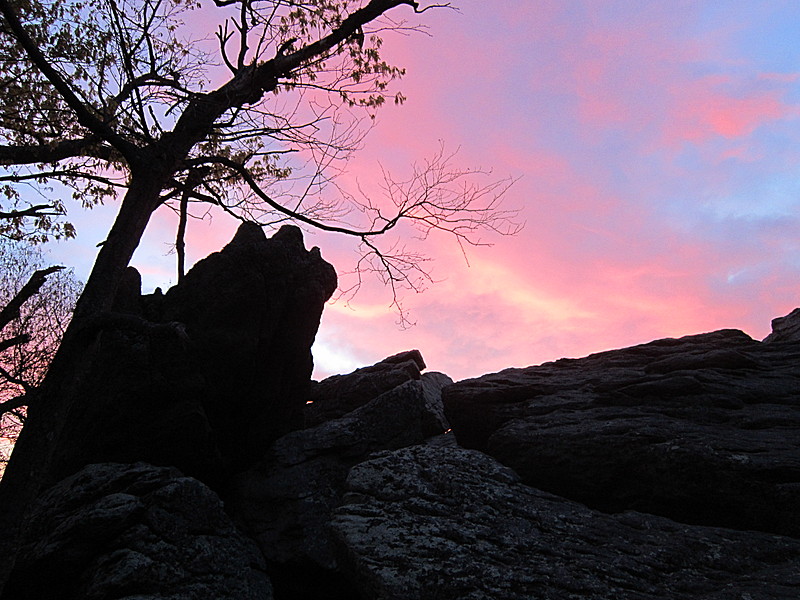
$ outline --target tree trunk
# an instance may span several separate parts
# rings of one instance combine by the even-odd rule
[[[97,336],[86,330],[86,325],[94,316],[110,310],[121,278],[143,234],[152,213],[158,205],[164,179],[151,171],[145,175],[133,175],[130,186],[121,204],[118,215],[106,241],[102,246],[61,345],[43,382],[34,395],[35,400],[29,407],[27,420],[14,449],[0,485],[0,594],[13,567],[22,526],[28,509],[46,482],[53,454],[58,447],[62,427],[76,401],[77,391],[90,362],[91,348]]]

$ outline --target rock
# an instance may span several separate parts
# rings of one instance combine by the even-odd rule
[[[182,283],[168,290],[164,302],[164,320],[185,322],[188,335],[194,340],[193,355],[197,365],[206,374],[207,390],[204,404],[224,454],[237,462],[261,456],[269,443],[284,434],[303,425],[303,409],[313,366],[311,350],[325,303],[335,291],[337,280],[333,267],[322,259],[317,248],[307,251],[299,228],[285,225],[270,239],[266,239],[261,228],[251,223],[243,223],[227,247],[195,264]]]
[[[764,342],[784,342],[782,341],[796,342],[800,341],[800,308],[796,308],[786,316],[777,318],[772,320],[772,331],[764,340]]]
[[[345,503],[335,511],[332,525],[339,563],[364,598],[387,600],[594,600],[598,599],[637,600],[668,598],[672,600],[795,599],[800,588],[800,540],[767,534],[679,524],[664,518],[632,512],[610,516],[521,484],[514,472],[479,452],[447,447],[417,446],[380,455],[351,469]]]
[[[448,386],[443,394],[446,413],[460,445],[485,451],[518,472],[528,485],[567,497],[608,513],[635,510],[667,516],[681,522],[749,529],[799,536],[800,528],[800,402],[796,391],[800,388],[800,344],[760,344],[739,331],[728,330],[651,343],[574,360],[563,360],[525,369],[513,369]]]
[[[419,350],[410,350],[389,357],[374,365],[362,368],[346,375],[335,375],[313,385],[305,406],[305,421],[307,427],[312,427],[326,421],[340,417],[384,393],[407,381],[418,380],[426,366]]]
[[[159,468],[140,463],[131,465],[105,464],[90,465],[45,492],[33,507],[19,556],[3,597],[21,600],[84,600],[120,598],[143,600],[268,600],[272,598],[271,586],[265,574],[263,559],[253,542],[240,533],[223,510],[221,501],[209,488],[171,468]]]
[[[275,442],[260,466],[238,476],[226,501],[231,510],[241,518],[245,528],[254,537],[265,556],[272,563],[301,563],[329,569],[336,567],[327,529],[331,510],[340,503],[348,470],[377,450],[394,449],[420,443],[431,437],[442,434],[448,427],[443,415],[440,392],[442,387],[453,382],[445,376],[431,373],[423,375],[420,380],[407,381],[341,418],[323,423],[315,427],[290,433]]]
[[[244,223],[226,248],[197,263],[168,294],[140,295],[138,273],[130,269],[118,294],[114,314],[104,316],[95,326],[100,333],[93,349],[94,359],[82,387],[86,399],[73,412],[53,470],[53,483],[89,463],[110,461],[124,463],[145,461],[153,464],[175,466],[215,487],[232,472],[253,465],[275,439],[303,425],[303,411],[312,369],[311,347],[318,327],[323,306],[337,285],[334,269],[320,257],[318,249],[305,250],[299,228],[284,226],[269,240],[257,225]]]

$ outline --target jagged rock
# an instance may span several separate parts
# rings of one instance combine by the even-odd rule
[[[525,369],[512,369],[451,385],[443,393],[446,414],[461,445],[486,451],[521,475],[525,483],[612,513],[632,509],[667,516],[680,521],[800,536],[800,416],[800,344],[762,344],[735,330],[725,330],[713,333],[660,341],[574,360],[563,360]]]
[[[299,228],[284,226],[269,240],[257,225],[244,223],[226,248],[197,263],[168,293],[141,297],[138,273],[130,269],[118,294],[114,313],[98,320],[93,366],[82,382],[85,398],[73,411],[53,469],[53,482],[92,462],[143,462],[174,466],[214,486],[229,473],[254,464],[273,440],[303,425],[303,411],[312,369],[311,348],[324,304],[337,286],[334,269],[320,257],[318,249],[305,250]]]
[[[631,512],[613,516],[592,511],[579,504],[522,485],[514,472],[479,452],[447,447],[418,446],[387,453],[353,467],[348,478],[348,496],[331,520],[340,564],[364,598],[386,600],[606,600],[672,600],[795,599],[800,588],[800,540],[768,534],[684,525],[663,518]]]
[[[265,573],[263,559],[254,543],[239,532],[224,511],[220,500],[209,488],[171,468],[159,468],[144,464],[123,465],[106,463],[88,466],[45,492],[33,507],[19,556],[3,597],[18,600],[102,600],[126,598],[140,600],[268,600],[272,598],[271,586]]]
[[[323,423],[315,427],[290,433],[275,442],[260,467],[239,475],[225,504],[240,517],[268,560],[283,564],[300,562],[328,569],[335,566],[327,528],[331,510],[340,503],[348,470],[376,450],[399,448],[418,443],[444,432],[447,428],[441,405],[441,388],[453,381],[439,373],[424,374],[419,381],[407,381],[341,418]]]
[[[800,341],[800,308],[796,308],[792,312],[785,316],[777,318],[772,320],[772,331],[764,340],[764,342],[784,342],[782,341],[796,342]]]
[[[207,375],[207,390],[204,405],[218,435],[223,452],[238,461],[261,455],[268,443],[303,424],[303,409],[313,367],[311,349],[325,303],[335,291],[337,280],[333,267],[322,259],[318,248],[305,249],[301,229],[285,225],[268,240],[259,226],[244,222],[232,240],[223,250],[197,263],[186,276],[184,281],[167,292],[164,302],[164,320],[185,322],[188,335],[195,341],[194,357],[198,365]]]
[[[305,421],[308,428],[329,420],[340,417],[364,404],[383,393],[390,390],[407,381],[420,379],[421,372],[426,366],[419,350],[409,350],[389,357],[374,365],[358,369],[350,374],[332,376],[320,382],[313,382],[305,408]]]

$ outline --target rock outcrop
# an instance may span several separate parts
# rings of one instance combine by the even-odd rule
[[[337,509],[332,523],[341,562],[363,598],[387,600],[499,600],[635,599],[708,600],[794,598],[800,588],[800,540],[759,533],[685,525],[664,518],[633,512],[610,516],[521,484],[516,473],[482,453],[454,447],[435,447],[422,445],[383,454],[352,469],[348,478],[348,492],[344,505]]]
[[[253,542],[239,532],[225,512],[218,497],[204,485],[172,468],[137,464],[97,464],[89,466],[61,482],[42,495],[31,511],[23,545],[12,577],[3,597],[24,600],[103,600],[117,598],[160,600],[196,599],[235,600],[270,600],[273,593],[264,569],[264,560]]]
[[[667,516],[681,522],[800,536],[800,395],[800,343],[760,343],[733,329],[713,333],[660,341],[574,360],[563,360],[525,369],[513,369],[456,384],[444,390],[445,411],[460,445],[484,451],[515,470],[528,485],[560,495],[606,512],[634,510]]]
[[[348,472],[352,466],[367,459],[372,452],[416,445],[447,430],[441,403],[441,388],[453,381],[441,374],[429,373],[416,380],[407,381],[383,393],[346,415],[305,430],[290,433],[274,443],[259,466],[236,477],[226,498],[226,502],[258,544],[270,564],[281,567],[302,564],[308,573],[320,573],[320,569],[333,570],[336,566],[328,529],[331,513],[341,502]],[[352,376],[354,385],[362,379],[363,373],[355,372]]]
[[[285,225],[269,240],[257,225],[244,223],[226,247],[196,264],[179,284],[167,292],[141,297],[139,276],[133,269],[119,292],[114,313],[106,316],[97,324],[98,338],[93,348],[94,361],[82,387],[86,399],[72,416],[53,472],[55,481],[93,462],[143,462],[173,466],[216,487],[231,471],[243,470],[256,462],[274,439],[303,426],[303,412],[312,370],[311,348],[325,303],[336,288],[336,274],[317,249],[305,250],[300,229]]]
[[[346,375],[335,375],[320,382],[314,382],[307,398],[305,409],[305,425],[309,427],[343,416],[380,395],[408,381],[419,380],[426,365],[419,350],[411,350],[387,358],[374,365],[362,368]]]
[[[785,316],[773,319],[772,324],[772,331],[764,340],[764,342],[795,342],[800,341],[800,307]]]

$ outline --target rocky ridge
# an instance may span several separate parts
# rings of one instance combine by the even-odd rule
[[[258,229],[245,224],[226,248],[198,264],[181,284],[163,294],[141,296],[134,271],[112,314],[97,331],[95,367],[85,384],[88,401],[63,449],[51,486],[29,511],[23,549],[3,598],[186,600],[213,598],[413,600],[632,599],[785,600],[800,598],[800,534],[796,506],[800,505],[800,311],[773,322],[773,334],[761,343],[733,329],[669,340],[455,382],[429,371],[419,351],[403,352],[368,368],[311,383],[310,350],[323,306],[335,286],[335,274],[316,249],[307,252],[297,228],[283,228],[268,241]]]

